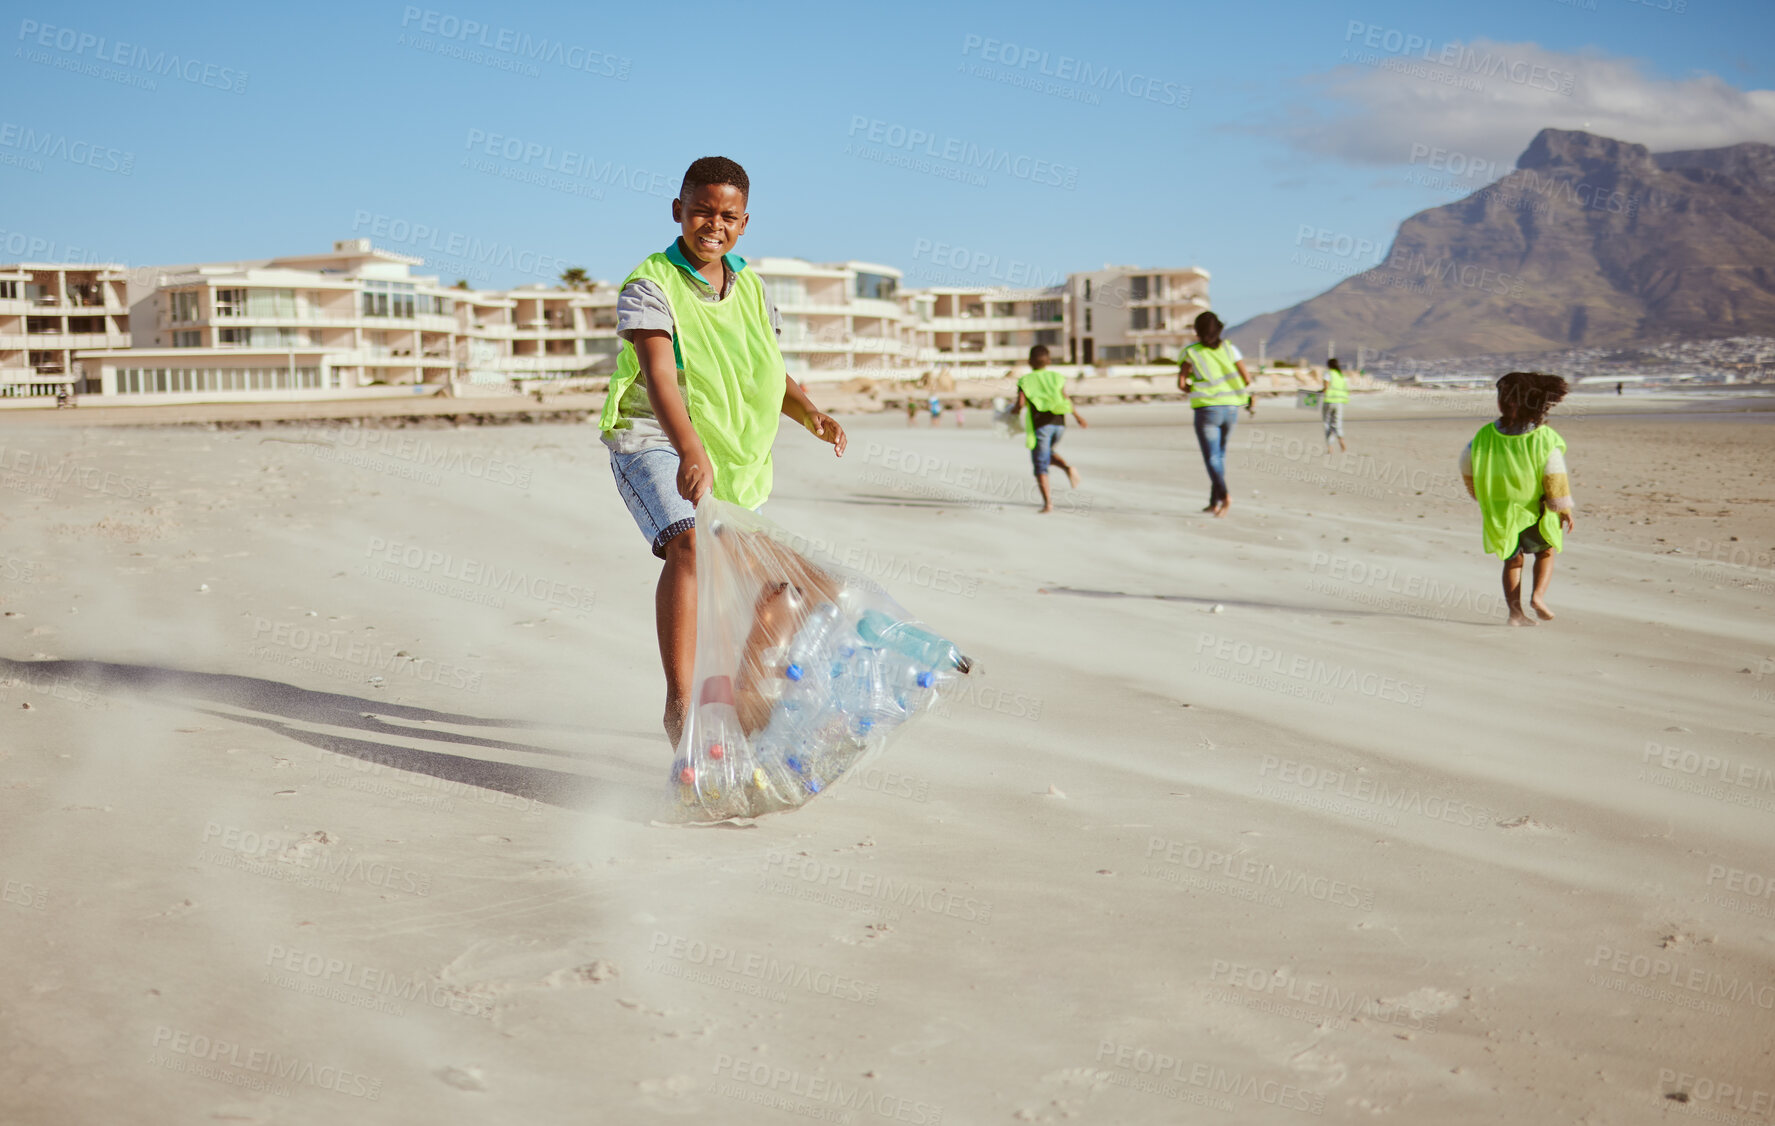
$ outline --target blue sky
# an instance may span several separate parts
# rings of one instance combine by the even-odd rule
[[[1401,219],[1501,176],[1540,126],[1584,127],[1663,150],[1775,138],[1775,5],[1763,0],[1507,0],[1487,4],[1343,3],[888,5],[500,4],[198,5],[9,5],[0,105],[0,260],[43,257],[164,264],[314,251],[351,236],[428,258],[442,275],[490,288],[552,279],[563,262],[613,281],[673,235],[668,203],[690,158],[716,152],[741,160],[752,177],[751,222],[741,253],[881,261],[913,272],[908,283],[1013,284],[1114,263],[1205,266],[1213,275],[1213,302],[1230,322],[1302,300],[1378,257]]]

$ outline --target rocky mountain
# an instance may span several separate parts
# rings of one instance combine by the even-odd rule
[[[1229,331],[1242,350],[1252,353],[1267,339],[1269,356],[1322,355],[1329,339],[1350,355],[1357,346],[1406,358],[1439,358],[1478,354],[1627,346],[1676,339],[1775,334],[1775,145],[1748,143],[1718,149],[1652,154],[1645,147],[1583,132],[1543,129],[1507,176],[1460,200],[1407,218],[1381,263],[1298,305],[1246,321]],[[1335,256],[1336,243],[1319,249]]]

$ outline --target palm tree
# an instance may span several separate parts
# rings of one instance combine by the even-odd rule
[[[588,275],[583,268],[575,266],[565,269],[560,276],[559,280],[564,288],[572,290],[590,290]]]
[[[459,279],[453,284],[453,288],[461,290],[468,290],[470,287],[467,279]]]

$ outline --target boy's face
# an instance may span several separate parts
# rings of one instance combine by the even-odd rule
[[[672,203],[673,219],[681,224],[682,240],[687,253],[699,266],[714,261],[732,250],[747,227],[746,196],[731,184],[713,184],[692,187]]]

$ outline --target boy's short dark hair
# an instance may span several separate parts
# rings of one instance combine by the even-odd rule
[[[1541,424],[1551,409],[1566,397],[1570,386],[1564,378],[1546,373],[1517,371],[1506,374],[1497,383],[1500,411],[1507,422]]]
[[[681,183],[680,196],[693,188],[712,185],[731,185],[749,199],[749,180],[746,172],[740,164],[728,158],[719,156],[708,156],[692,161]]]
[[[1051,354],[1049,348],[1045,345],[1038,344],[1031,347],[1028,354],[1028,361],[1033,366],[1038,360],[1045,361],[1049,359]]]

